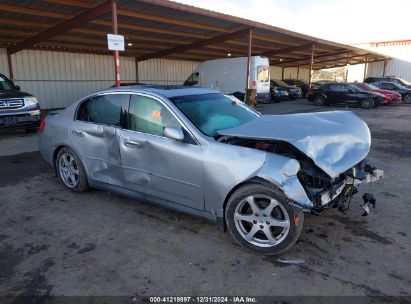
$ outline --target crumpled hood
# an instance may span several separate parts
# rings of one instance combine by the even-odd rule
[[[350,111],[334,111],[330,112],[308,113],[280,115],[263,115],[249,122],[236,127],[218,131],[220,135],[243,138],[284,141],[290,143],[313,160],[315,164],[331,177],[335,177],[344,172],[358,163],[365,158],[369,151],[371,142],[370,133],[369,129],[365,122],[356,115]]]

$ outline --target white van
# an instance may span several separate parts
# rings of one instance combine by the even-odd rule
[[[243,100],[245,93],[247,70],[247,57],[239,57],[237,58],[228,58],[205,61],[206,62],[201,63],[185,82],[184,85],[191,86],[198,86],[216,89],[226,94],[231,94],[242,100]],[[250,64],[250,87],[255,85],[257,93],[257,101],[266,103],[270,101],[270,83],[269,62],[268,58],[260,56],[252,56]]]

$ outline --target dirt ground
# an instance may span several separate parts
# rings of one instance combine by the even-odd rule
[[[81,296],[182,295],[252,295],[301,296],[306,295],[353,296],[372,295],[391,300],[390,296],[403,296],[402,301],[408,301],[411,295],[410,186],[411,158],[411,106],[397,105],[368,110],[352,109],[369,124],[372,135],[372,147],[369,158],[373,165],[385,170],[385,179],[370,186],[363,186],[353,201],[347,214],[343,214],[334,209],[317,216],[306,214],[303,233],[297,244],[280,259],[302,259],[304,264],[290,265],[278,262],[279,257],[264,257],[241,249],[213,224],[189,215],[181,214],[106,192],[94,190],[80,194],[65,189],[36,151],[38,135],[27,135],[18,132],[0,131],[0,296],[49,295]],[[266,114],[277,114],[326,110],[343,110],[343,108],[322,108],[311,105],[302,99],[296,101],[262,106],[258,109]],[[377,206],[368,217],[361,217],[360,205],[362,193],[371,191],[377,198]]]

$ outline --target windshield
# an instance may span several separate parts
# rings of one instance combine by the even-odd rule
[[[368,89],[375,90],[379,90],[379,88],[374,85],[370,84],[365,84],[370,88]]]
[[[355,84],[351,84],[354,86],[359,88],[359,89],[367,91],[371,89],[365,84],[363,83],[353,83]]]
[[[228,97],[218,93],[194,95],[174,97],[170,99],[184,114],[200,131],[208,136],[213,137],[217,135],[217,131],[234,127],[246,123],[256,118],[260,115],[238,100],[228,98]]]
[[[289,85],[283,81],[281,80],[276,80],[278,79],[274,80],[273,80],[277,86],[281,86],[288,87],[291,85]]]
[[[365,90],[361,88],[356,86],[357,85],[354,85],[348,84],[349,87],[356,92],[361,92]]]
[[[11,91],[16,90],[16,89],[12,82],[5,77],[1,75],[0,76],[0,90],[9,91]]]

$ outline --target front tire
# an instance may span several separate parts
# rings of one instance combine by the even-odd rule
[[[258,253],[266,255],[277,255],[288,250],[299,238],[303,226],[304,218],[302,210],[293,206],[288,203],[288,199],[277,189],[259,184],[250,184],[242,187],[235,191],[230,198],[226,206],[225,219],[230,236],[241,246]]]
[[[65,147],[60,150],[57,156],[56,163],[56,170],[61,182],[68,188],[72,190],[77,192],[81,192],[85,191],[89,189],[87,178],[85,171],[81,162],[77,155],[69,148]]]

